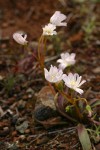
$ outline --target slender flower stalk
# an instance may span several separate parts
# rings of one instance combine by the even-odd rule
[[[53,95],[54,95],[55,97],[56,93],[50,82],[47,81],[49,86],[51,90]]]
[[[44,74],[44,66],[45,68],[44,64],[45,58],[46,48],[46,44],[47,40],[46,36],[41,35],[40,40],[39,38],[38,49],[38,59],[41,69],[43,72]]]
[[[42,42],[43,42],[43,36],[41,34],[41,36],[38,43],[38,59],[40,60],[41,55],[40,51]]]

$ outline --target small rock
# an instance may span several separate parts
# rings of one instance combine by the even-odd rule
[[[30,129],[26,129],[25,132],[26,134],[30,133]]]
[[[96,43],[96,45],[100,45],[100,40],[97,40]]]
[[[9,134],[10,130],[8,127],[4,127],[3,130],[0,130],[0,136],[5,136]]]
[[[7,127],[2,128],[5,130],[3,131],[6,131],[10,129]]]
[[[28,126],[28,121],[24,121],[22,124],[18,125],[16,125],[16,130],[20,132],[20,133],[24,133],[26,129],[27,129],[29,125]]]
[[[7,28],[8,27],[8,23],[6,22],[5,21],[2,25],[3,28]]]
[[[30,94],[29,93],[28,98],[32,98],[32,94]]]
[[[92,72],[96,73],[100,73],[100,67],[98,67],[92,70],[94,71]]]
[[[20,135],[19,139],[22,141],[25,140],[26,136],[25,138],[25,135]]]
[[[43,104],[43,105],[48,107],[48,106],[54,110],[56,110],[55,104],[54,101],[54,96],[49,86],[46,86],[42,88],[39,93],[38,93],[36,106],[39,106],[39,104]],[[45,94],[44,95],[44,93],[45,93]]]
[[[18,109],[21,110],[25,108],[26,102],[27,101],[20,100],[18,103]]]
[[[57,125],[60,119],[60,118],[57,117],[59,116],[57,111],[56,108],[54,101],[54,96],[49,86],[46,86],[42,88],[38,94],[36,103],[36,107],[35,107],[33,115],[34,121],[35,121],[41,124],[46,128],[49,128],[53,126]]]
[[[37,120],[42,121],[46,120],[50,118],[55,117],[57,116],[57,112],[48,106],[45,106],[41,104],[42,105],[37,106],[34,111],[34,116]]]
[[[34,94],[34,90],[32,88],[28,88],[26,92],[26,93],[30,93]]]

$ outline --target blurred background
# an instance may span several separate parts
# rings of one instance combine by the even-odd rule
[[[68,16],[68,26],[65,33],[67,37],[71,37],[70,41],[76,40],[78,37],[80,40],[83,35],[86,36],[84,40],[88,40],[96,38],[96,35],[98,35],[98,28],[100,24],[99,20],[99,16],[100,12],[99,13],[100,4],[100,0],[51,0],[24,0],[0,0],[0,40],[2,40],[2,38],[7,38],[11,39],[13,32],[18,31],[16,30],[21,30],[25,31],[28,35],[29,40],[36,40],[41,35],[42,31],[42,27],[49,22],[49,19],[56,10],[60,10],[60,11]],[[75,37],[71,36],[76,33],[79,34]],[[95,34],[95,37],[92,37],[93,34]]]
[[[54,37],[49,38],[48,40],[47,55],[53,56],[59,54],[63,51],[75,52],[76,53],[81,57],[86,59],[87,58],[89,62],[91,57],[92,60],[92,54],[94,60],[94,56],[97,60],[98,59],[100,52],[99,53],[100,43],[100,33],[99,35],[100,29],[100,0],[45,0],[20,0],[0,0],[0,54],[1,62],[0,62],[2,65],[5,64],[5,57],[7,62],[8,59],[8,64],[12,64],[12,61],[18,61],[20,57],[23,53],[22,47],[17,43],[13,40],[12,36],[14,32],[19,31],[23,31],[28,34],[27,40],[29,41],[29,44],[27,48],[29,53],[35,49],[36,49],[38,44],[38,40],[42,33],[42,27],[49,23],[50,18],[54,13],[54,12],[58,10],[67,15],[67,23],[68,23],[67,27],[60,27],[56,30],[58,30],[58,35]]]

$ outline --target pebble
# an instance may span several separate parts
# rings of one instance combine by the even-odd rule
[[[7,28],[8,27],[8,23],[6,22],[5,21],[2,25],[2,28]]]
[[[26,134],[30,133],[30,129],[26,129],[25,132]]]
[[[18,103],[18,109],[20,110],[25,108],[26,102],[27,101],[20,100]]]
[[[10,129],[8,127],[4,127],[3,129],[4,131],[8,131]]]
[[[92,70],[94,71],[92,72],[96,73],[100,73],[100,67],[98,67]]]
[[[4,78],[4,77],[0,75],[0,80],[3,80]]]
[[[34,94],[34,90],[32,88],[28,88],[26,91],[26,93],[30,93]]]
[[[25,135],[20,135],[19,138],[21,141],[25,140],[26,136],[25,138]]]
[[[32,98],[32,95],[30,94],[29,93],[28,98]]]

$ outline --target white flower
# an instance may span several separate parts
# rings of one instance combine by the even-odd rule
[[[60,11],[56,11],[52,17],[50,19],[50,23],[54,24],[56,26],[67,26],[67,23],[65,22],[61,22],[63,21],[67,18],[66,15],[62,14]]]
[[[26,34],[25,35],[23,33],[20,33],[20,32],[16,32],[13,35],[13,39],[19,44],[21,44],[21,45],[26,45],[28,41],[26,41],[27,35]],[[23,36],[24,35],[24,36]]]
[[[57,62],[60,63],[59,67],[60,69],[64,69],[69,66],[72,65],[76,64],[75,63],[75,58],[76,54],[74,53],[68,54],[70,53],[62,53],[61,55],[61,59],[58,59]]]
[[[69,73],[68,76],[64,74],[63,77],[63,81],[64,81],[66,86],[70,88],[75,90],[77,92],[81,94],[84,92],[83,90],[79,88],[82,84],[86,82],[86,80],[81,81],[82,77],[75,73],[76,74]]]
[[[63,73],[61,69],[60,71],[56,66],[52,66],[52,64],[49,71],[45,68],[44,67],[44,72],[46,80],[48,80],[50,82],[54,83],[58,82],[62,80]]]
[[[43,35],[56,35],[57,33],[58,32],[54,31],[56,28],[56,26],[52,24],[48,23],[50,24],[46,25],[45,26],[43,29]]]

